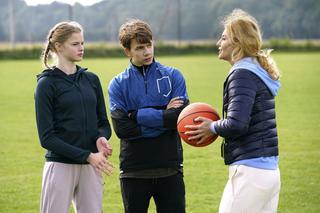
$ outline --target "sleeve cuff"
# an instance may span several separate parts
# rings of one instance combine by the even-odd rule
[[[86,154],[85,152],[81,163],[89,163],[87,160],[89,156],[91,153],[90,151],[86,151]]]
[[[137,122],[137,116],[138,110],[135,110],[131,112],[129,118],[135,122]]]
[[[217,134],[216,130],[215,129],[214,124],[217,122],[211,122],[210,127],[210,129],[213,134]]]

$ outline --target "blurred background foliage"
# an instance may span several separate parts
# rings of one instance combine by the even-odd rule
[[[320,18],[320,1],[316,0],[270,0],[266,1],[250,0],[165,0],[104,0],[90,6],[84,6],[78,3],[72,5],[56,2],[44,5],[29,6],[22,0],[1,0],[0,5],[0,59],[35,59],[40,57],[43,45],[48,31],[58,22],[68,20],[73,20],[78,22],[84,27],[86,44],[86,57],[90,58],[99,57],[118,57],[124,55],[117,40],[119,26],[129,18],[137,18],[147,21],[153,29],[157,55],[180,55],[217,52],[215,44],[222,31],[221,20],[235,8],[240,8],[247,11],[257,19],[262,28],[265,48],[272,48],[278,51],[320,51],[320,29],[318,25]]]
[[[22,0],[2,0],[0,3],[0,42],[6,42],[10,41],[10,22],[14,28],[14,37],[15,41],[24,42],[43,42],[48,31],[52,27],[58,22],[65,20],[74,20],[82,24],[85,30],[85,35],[86,41],[104,41],[113,42],[117,41],[118,30],[121,24],[128,18],[138,18],[149,22],[153,29],[156,41],[161,41],[174,40],[178,41],[193,40],[207,40],[216,39],[220,34],[222,30],[220,23],[222,17],[229,13],[235,8],[240,8],[247,11],[255,17],[256,17],[263,29],[264,39],[277,38],[300,39],[320,39],[320,29],[318,26],[320,19],[320,1],[316,0],[270,0],[266,1],[250,0],[160,0],[105,0],[90,6],[83,6],[78,3],[71,5],[55,2],[48,5],[29,6]]]

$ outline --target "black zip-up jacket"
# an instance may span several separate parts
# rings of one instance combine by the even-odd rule
[[[93,73],[87,71],[77,66],[77,71],[74,80],[62,71],[57,68],[49,69],[45,70],[37,76],[38,80],[37,86],[35,92],[35,100],[36,120],[40,142],[43,148],[47,149],[46,160],[74,164],[86,164],[89,154],[97,152],[96,141],[99,137],[106,137],[108,140],[111,136],[111,131],[109,122],[107,116],[103,94],[99,78]]]

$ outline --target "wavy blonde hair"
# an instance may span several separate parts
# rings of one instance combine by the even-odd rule
[[[245,57],[255,57],[261,66],[268,72],[272,79],[276,80],[280,78],[280,72],[275,62],[270,55],[272,50],[261,50],[262,46],[262,35],[257,20],[246,12],[240,9],[234,9],[231,14],[230,14],[223,19],[222,23],[227,33],[230,38],[233,45],[234,49],[232,53],[232,60],[237,61]]]
[[[71,37],[73,33],[78,33],[83,32],[83,28],[82,27],[79,23],[73,21],[71,22],[61,22],[57,24],[49,31],[45,45],[45,47],[42,54],[42,59],[44,67],[48,68],[52,67],[48,64],[49,55],[53,57],[56,52],[56,50],[54,44],[57,43],[63,44],[65,41]]]

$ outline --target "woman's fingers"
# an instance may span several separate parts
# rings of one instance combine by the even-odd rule
[[[206,141],[208,137],[209,139],[209,136],[208,136],[203,136],[200,140],[195,143],[198,144],[198,145]]]
[[[198,130],[199,129],[199,125],[186,125],[185,128],[191,130]],[[189,132],[193,132],[192,131],[188,131],[184,133],[187,134],[187,133],[190,134]]]
[[[189,137],[188,138],[189,141],[196,140],[198,140],[202,138],[204,136],[201,134],[195,134]]]

